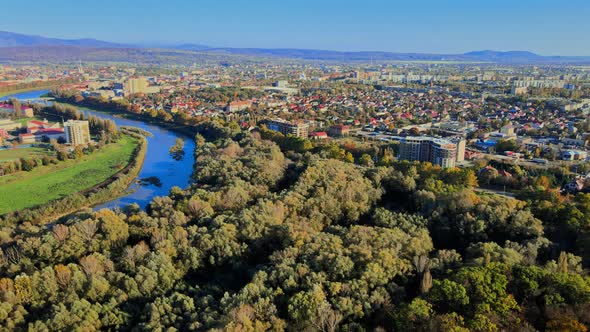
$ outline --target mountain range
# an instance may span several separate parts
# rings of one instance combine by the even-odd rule
[[[33,46],[68,46],[89,47],[112,48],[128,47],[130,45],[126,45],[98,40],[89,38],[79,39],[67,39],[51,38],[33,35],[28,35],[4,31],[0,31],[0,47],[10,47]]]
[[[508,64],[527,63],[590,63],[590,57],[574,56],[545,56],[526,51],[509,51],[505,52],[489,50],[476,51],[459,54],[406,53],[371,51],[343,52],[339,51],[306,49],[235,48],[223,47],[214,47],[198,44],[189,44],[169,45],[156,48],[139,45],[115,43],[88,38],[80,39],[62,39],[0,31],[0,62],[39,61],[106,61],[152,63],[179,62],[189,62],[206,58],[217,59],[225,59],[229,57],[234,60],[238,57],[258,58],[293,59],[307,60],[348,62],[359,61],[443,61],[504,63]]]

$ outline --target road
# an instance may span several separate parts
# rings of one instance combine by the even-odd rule
[[[474,188],[474,191],[483,193],[494,194],[510,198],[515,198],[515,194],[511,192],[507,192],[505,191],[492,189],[480,188]]]

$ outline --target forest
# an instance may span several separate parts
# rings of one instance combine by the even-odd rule
[[[590,193],[564,197],[550,188],[531,184],[516,199],[476,192],[477,178],[472,169],[442,169],[431,164],[394,161],[353,163],[336,153],[311,151],[263,132],[241,131],[237,125],[210,121],[197,126],[193,182],[188,188],[173,188],[168,196],[155,198],[144,211],[135,205],[113,210],[82,210],[59,222],[43,226],[27,221],[0,230],[0,324],[4,330],[101,330],[334,331],[586,331],[590,321],[590,278],[586,272],[590,259]]]

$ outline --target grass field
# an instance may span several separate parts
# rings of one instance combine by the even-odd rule
[[[0,163],[7,161],[14,160],[22,158],[27,158],[35,156],[40,158],[44,155],[48,155],[50,153],[45,148],[35,147],[28,148],[18,148],[6,150],[0,150]]]
[[[123,168],[129,163],[132,153],[137,144],[136,140],[125,135],[118,143],[105,146],[104,148],[89,155],[85,155],[81,160],[70,160],[53,165],[39,167],[30,172],[20,172],[0,177],[0,215],[10,212],[43,204],[48,202],[91,187],[106,180]]]

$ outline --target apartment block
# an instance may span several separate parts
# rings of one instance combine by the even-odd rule
[[[281,119],[275,119],[268,122],[267,125],[268,129],[280,132],[285,135],[290,135],[298,137],[307,138],[309,130],[309,125],[306,123],[292,123],[288,121]]]
[[[84,145],[90,142],[89,121],[73,120],[69,120],[64,123],[64,127],[66,135],[66,139],[67,143],[74,145]]]
[[[441,167],[446,168],[454,167],[457,160],[458,152],[458,145],[450,141],[432,137],[407,137],[400,141],[399,159],[413,161],[430,162]]]

